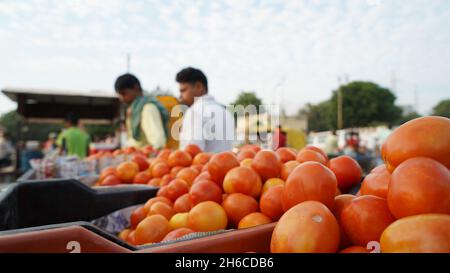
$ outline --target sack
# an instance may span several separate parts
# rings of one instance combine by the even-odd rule
[[[179,135],[172,135],[171,131],[174,124],[176,122],[182,118],[178,116],[173,117],[171,114],[172,110],[175,106],[179,105],[179,102],[176,97],[167,95],[157,95],[156,97],[161,104],[163,106],[164,106],[169,114],[169,120],[167,124],[165,124],[167,127],[167,139],[166,148],[174,149],[178,149],[179,145],[178,136]],[[180,132],[176,132],[177,134]]]

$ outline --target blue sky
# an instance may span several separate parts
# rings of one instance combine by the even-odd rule
[[[294,113],[307,102],[315,103],[329,98],[332,90],[338,86],[338,75],[348,74],[350,80],[371,80],[391,89],[394,85],[399,104],[417,106],[421,114],[427,114],[437,102],[450,97],[450,1],[392,0],[363,0],[341,1],[331,0],[253,1],[239,0],[233,1],[103,0],[54,1],[36,0],[0,0],[0,89],[7,86],[80,90],[103,90],[113,92],[114,79],[126,70],[126,54],[131,52],[131,72],[138,76],[146,89],[153,89],[158,85],[178,93],[174,77],[176,72],[187,65],[203,69],[210,81],[210,93],[223,103],[230,103],[241,90],[254,90],[267,103],[281,103],[289,113]],[[15,109],[15,105],[0,94],[0,113]],[[414,93],[417,89],[417,101]]]

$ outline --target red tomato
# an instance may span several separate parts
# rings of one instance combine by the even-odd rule
[[[329,168],[333,171],[336,176],[338,183],[339,188],[342,192],[346,192],[354,185],[358,184],[361,180],[362,174],[362,170],[359,164],[354,159],[349,156],[343,155],[344,156],[339,156],[330,160],[329,163]]]

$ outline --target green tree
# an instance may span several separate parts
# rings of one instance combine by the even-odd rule
[[[263,104],[262,100],[256,96],[255,92],[244,92],[244,91],[240,93],[237,98],[232,104],[235,105],[241,105],[245,107],[251,105],[253,105],[257,107],[258,110],[259,106]]]
[[[306,116],[308,123],[308,131],[325,131],[333,129],[333,123],[330,119],[332,115],[331,114],[331,104],[329,100],[328,100],[315,105],[307,103],[304,108],[299,111],[299,116]]]
[[[445,117],[450,118],[450,99],[446,99],[438,103],[433,109],[432,115]]]
[[[343,97],[343,124],[344,128],[370,126],[374,124],[384,123],[393,125],[401,116],[402,109],[395,105],[395,96],[389,89],[381,87],[375,83],[369,82],[356,81],[339,87]],[[337,100],[338,90],[334,90],[331,99],[330,119],[332,122],[332,127],[336,129],[337,119]]]

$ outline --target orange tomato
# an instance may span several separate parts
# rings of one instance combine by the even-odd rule
[[[389,171],[393,172],[395,168],[408,159],[415,157],[427,157],[438,161],[449,169],[450,167],[450,142],[449,138],[450,132],[450,119],[444,117],[432,116],[428,116],[415,119],[405,123],[392,132],[382,146],[382,157]]]
[[[257,153],[254,158],[251,166],[261,177],[265,181],[270,178],[276,178],[280,176],[282,167],[282,163],[279,157],[276,153],[272,151],[268,151],[264,150]]]
[[[450,215],[446,214],[420,214],[422,215],[411,216],[400,219],[396,221],[386,228],[381,236],[380,244],[381,248],[381,252],[388,253],[450,253]]]
[[[270,248],[272,253],[313,253],[336,252],[338,249],[340,236],[338,223],[329,209],[324,205],[316,201],[306,201],[289,209],[280,219],[276,225],[272,235]]]
[[[283,164],[281,172],[281,176],[280,176],[282,180],[286,181],[291,172],[300,164],[298,161],[294,160],[295,161],[289,161]]]
[[[175,166],[177,167],[173,167],[170,171],[170,174],[172,174],[176,176],[180,170],[184,169],[184,167],[179,166]]]
[[[292,149],[285,147],[280,147],[282,148],[278,148],[276,152],[278,155],[280,159],[283,163],[285,163],[289,161],[296,160],[296,154]]]
[[[194,164],[196,165],[191,165],[191,168],[197,170],[199,174],[200,173],[201,173],[203,169],[204,166],[200,164]]]
[[[216,182],[220,186],[222,186],[223,180],[228,171],[235,167],[239,166],[239,162],[234,154],[230,152],[223,152],[214,155],[210,160],[207,165],[208,171],[212,180]]]
[[[121,231],[118,235],[118,236],[121,240],[126,241],[126,240],[128,236],[131,231],[131,229],[125,229]]]
[[[383,164],[383,170],[380,169],[375,172],[372,172],[365,177],[361,185],[360,191],[362,195],[374,195],[386,199],[387,197],[388,188],[391,176],[391,175],[387,170]]]
[[[344,195],[339,195],[335,197],[334,205],[332,211],[334,215],[338,222],[340,229],[340,248],[344,248],[351,245],[351,243],[343,228],[342,227],[342,222],[341,217],[342,211],[352,200],[356,198],[356,196],[349,194],[342,194]]]
[[[159,187],[162,181],[162,179],[160,178],[152,178],[152,180],[151,178],[147,184],[151,186]]]
[[[149,165],[148,161],[146,160],[148,159],[141,155],[135,155],[132,160],[134,162],[138,165],[139,169],[141,172],[147,169],[148,169]]]
[[[188,212],[183,212],[185,213],[177,213],[173,215],[169,222],[169,228],[172,230],[174,230],[178,228],[187,227],[188,225],[187,218],[188,220]]]
[[[146,218],[148,212],[146,208],[144,206],[140,206],[133,211],[130,217],[130,224],[132,229],[134,229],[142,220]]]
[[[184,151],[178,150],[176,150],[170,154],[167,160],[170,168],[177,166],[187,167],[191,165],[192,161],[192,156],[188,153]]]
[[[243,145],[240,149],[240,151],[248,150],[252,150],[253,152],[258,153],[261,149],[261,147],[257,145],[253,144],[247,144]]]
[[[184,148],[184,152],[185,151],[190,154],[193,159],[197,154],[198,154],[202,152],[202,150],[198,145],[194,144],[189,144]]]
[[[151,215],[146,218],[139,223],[135,231],[135,241],[137,246],[143,244],[160,242],[166,235],[170,231],[169,226],[169,222],[164,216],[160,215]]]
[[[258,212],[254,212],[254,213],[249,214],[242,218],[238,225],[238,229],[241,229],[248,228],[260,225],[267,224],[272,222],[272,219],[262,213]]]
[[[285,185],[275,185],[277,186],[270,187],[266,192],[262,194],[259,205],[260,209],[261,212],[268,216],[273,220],[276,221],[283,215],[284,211],[282,207],[282,200],[281,202],[284,186]]]
[[[126,237],[126,242],[132,245],[136,245],[135,234],[135,230],[131,230],[128,234],[127,239]]]
[[[175,175],[168,173],[170,174],[165,174],[161,179],[160,186],[168,185],[171,181],[175,179],[176,177]]]
[[[328,161],[328,157],[326,153],[321,149],[315,146],[309,145],[305,147],[304,146],[303,150],[311,150],[317,152],[322,155],[325,160]]]
[[[176,199],[176,200],[173,207],[174,207],[175,212],[179,213],[186,212],[190,211],[190,210],[194,205],[194,204],[189,197],[189,193],[186,193]]]
[[[173,180],[167,185],[167,197],[172,201],[174,201],[179,197],[189,192],[189,187],[187,183],[183,180],[178,178]]]
[[[188,227],[196,231],[200,232],[221,230],[226,228],[227,224],[227,216],[224,209],[218,204],[212,201],[206,201],[198,204],[191,209],[188,214]]]
[[[99,181],[103,181],[107,176],[112,175],[116,176],[116,169],[113,167],[108,167],[104,169],[103,169],[100,174],[99,179]]]
[[[108,175],[101,181],[100,185],[103,186],[111,186],[120,184],[122,182],[114,175]]]
[[[197,182],[199,181],[206,180],[211,180],[212,182],[210,175],[208,171],[204,171],[200,173],[194,180],[191,186]],[[213,182],[217,184],[214,180]]]
[[[355,198],[343,208],[340,219],[341,220],[341,224],[345,233],[353,244],[353,245],[366,246],[371,241],[379,241],[381,235],[385,228],[391,224],[395,219],[390,212],[385,199],[376,196],[366,195]]]
[[[176,174],[176,178],[181,179],[188,183],[189,186],[192,185],[192,184],[195,179],[200,173],[198,170],[191,167],[186,167],[179,171],[177,175]]]
[[[158,201],[160,202],[155,202],[150,208],[148,212],[147,216],[156,215],[158,214],[163,216],[168,220],[172,219],[171,218],[175,213],[174,209],[166,203],[164,202]]]
[[[246,167],[236,167],[229,171],[226,175],[224,179],[223,186],[225,193],[234,193],[238,192],[255,197],[259,196],[261,192],[262,184],[261,179],[257,173],[253,169]]]
[[[203,180],[198,182],[193,185],[192,186],[189,191],[189,198],[194,205],[195,205],[201,202],[208,201],[213,201],[217,203],[221,203],[222,199],[222,191],[220,187],[218,185],[211,181],[207,180]]]
[[[151,198],[144,204],[145,209],[148,211],[149,211],[152,205],[157,202],[163,202],[172,207],[173,205],[172,201],[169,201],[171,200],[167,198],[162,196],[159,196]]]
[[[175,240],[188,234],[193,233],[195,232],[191,229],[183,227],[184,228],[180,228],[173,230],[170,232],[163,238],[162,242],[171,241]]]
[[[213,155],[212,153],[206,152],[203,152],[199,153],[194,157],[193,158],[192,164],[195,165],[204,165],[208,163],[210,159]]]
[[[168,160],[169,155],[173,152],[169,149],[166,148],[161,150],[160,151],[157,156],[157,158],[164,159],[164,160]]]
[[[135,176],[139,171],[139,168],[137,164],[133,162],[123,162],[116,168],[116,172],[117,178],[118,178],[124,183],[131,183],[133,180]]]
[[[147,184],[151,178],[151,176],[147,171],[143,171],[136,174],[136,175],[133,180],[133,183],[136,184]]]
[[[309,200],[313,200],[321,202],[331,209],[333,205],[337,184],[336,178],[332,171],[322,164],[315,162],[307,162],[301,164],[292,171],[285,183],[282,199],[282,206],[285,211],[297,204]]]
[[[229,221],[231,225],[237,226],[240,220],[247,215],[254,212],[258,212],[258,204],[256,200],[252,197],[241,193],[233,193],[228,195],[222,203],[222,207],[223,207],[225,211]]]
[[[339,156],[330,160],[329,163],[329,167],[333,172],[336,176],[338,182],[338,186],[341,191],[345,192],[351,188],[354,185],[358,184],[361,180],[362,174],[362,170],[358,162],[349,156],[343,155],[344,156]]]
[[[170,172],[170,168],[168,164],[164,162],[158,162],[151,166],[151,172],[152,176],[156,178],[160,178],[169,173]]]
[[[248,159],[244,159],[240,162],[240,166],[245,167],[249,167],[250,169],[253,161],[253,159],[247,158]]]
[[[296,159],[299,163],[310,162],[316,162],[326,165],[327,162],[325,158],[318,152],[308,149],[303,149],[297,154]]]
[[[244,150],[239,152],[237,156],[238,161],[241,162],[245,159],[253,159],[257,153],[252,150],[247,149],[249,150]]]
[[[400,218],[413,215],[429,213],[439,213],[450,214],[450,170],[446,167],[437,161],[432,159],[419,157],[408,159],[399,165],[392,174],[388,192],[387,202],[392,213],[396,218]]]
[[[277,178],[269,178],[264,184],[262,188],[261,195],[263,194],[271,187],[279,185],[284,185],[285,182],[281,179]]]

